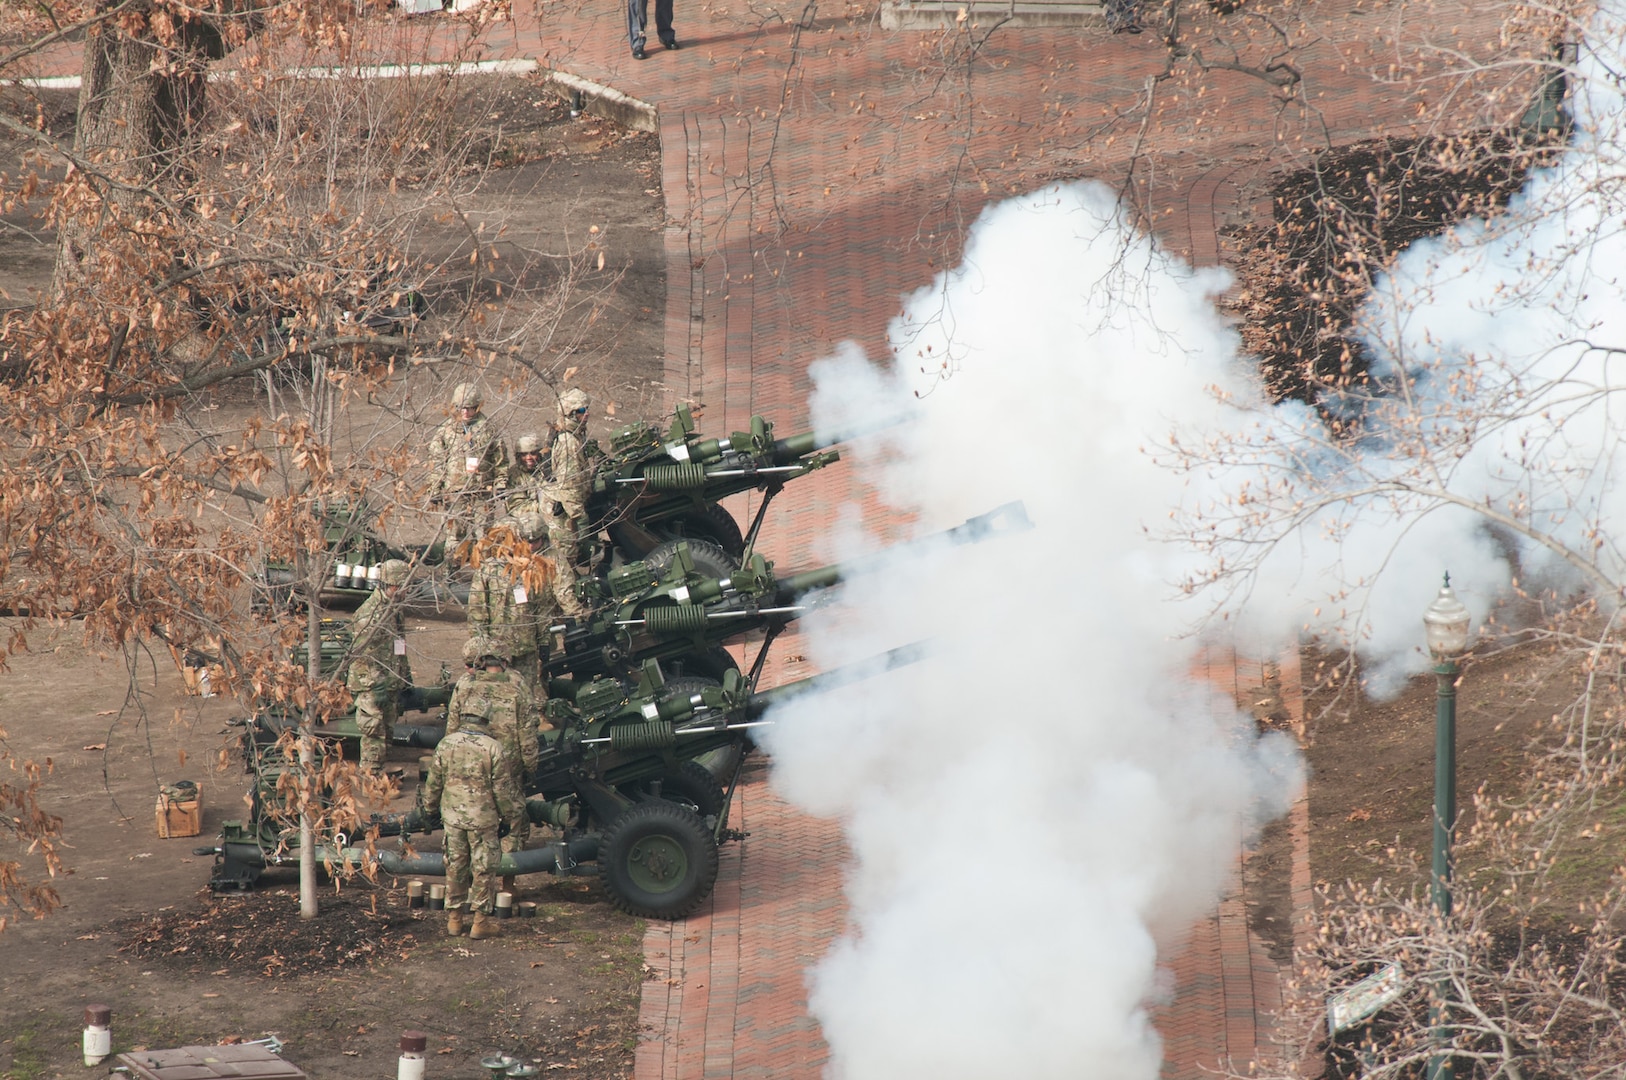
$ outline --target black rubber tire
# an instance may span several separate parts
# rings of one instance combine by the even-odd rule
[[[682,513],[648,526],[652,532],[665,538],[684,538],[704,540],[717,546],[732,556],[736,567],[744,552],[744,539],[739,524],[728,511],[716,503],[706,502],[695,508],[686,509]]]
[[[635,800],[647,801],[656,797],[652,793],[657,779],[660,786],[660,799],[689,809],[702,819],[713,818],[722,811],[725,794],[720,784],[704,766],[692,759],[680,763],[678,770],[665,772],[657,778],[635,782],[621,787],[622,793]]]
[[[705,652],[662,661],[663,670],[674,676],[668,679],[669,685],[681,678],[700,679],[711,685],[720,685],[727,672],[738,669],[738,664],[727,650],[719,646],[714,646]]]
[[[690,810],[663,800],[650,800],[627,809],[612,822],[601,839],[598,856],[599,879],[614,907],[634,916],[672,920],[683,918],[698,908],[711,893],[719,868],[718,847],[703,821]]]
[[[738,559],[716,544],[701,539],[668,540],[651,550],[643,559],[658,577],[663,577],[672,563],[679,545],[686,544],[696,573],[703,577],[720,578],[728,577],[738,569]]]

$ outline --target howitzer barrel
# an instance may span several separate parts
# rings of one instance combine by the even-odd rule
[[[1015,501],[968,520],[962,524],[918,540],[888,548],[875,554],[790,576],[780,581],[776,592],[777,601],[788,604],[807,592],[836,584],[847,577],[871,570],[884,561],[912,550],[942,543],[953,545],[978,543],[994,537],[1027,530],[1033,527],[1022,502]]]
[[[773,444],[772,457],[776,463],[784,464],[831,446],[890,428],[909,421],[914,418],[907,414],[895,414],[878,420],[831,432],[807,432],[775,440]]]
[[[425,711],[446,706],[450,701],[454,688],[449,686],[413,686],[403,687],[397,694],[398,708],[402,711]]]
[[[746,702],[744,711],[746,719],[755,719],[775,705],[786,702],[806,694],[823,692],[868,679],[919,661],[929,654],[929,643],[918,642],[898,647],[864,661],[839,668],[751,695]]]

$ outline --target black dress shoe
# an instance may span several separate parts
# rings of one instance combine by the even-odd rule
[[[647,59],[647,53],[644,45],[639,44],[632,47],[632,56],[638,60],[643,60]]]
[[[681,47],[678,41],[674,38],[662,41],[663,47],[668,50],[676,50]]]

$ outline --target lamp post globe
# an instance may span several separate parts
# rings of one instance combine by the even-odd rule
[[[1449,583],[1449,574],[1445,574],[1445,582],[1438,595],[1425,612],[1424,619],[1427,642],[1431,653],[1437,662],[1453,661],[1466,650],[1469,637],[1470,613],[1456,596]]]

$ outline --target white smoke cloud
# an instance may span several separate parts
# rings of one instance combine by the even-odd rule
[[[1105,187],[1057,186],[988,210],[969,234],[963,266],[909,299],[891,338],[906,345],[892,370],[875,369],[852,351],[813,367],[815,426],[830,431],[919,400],[919,421],[893,430],[885,447],[855,465],[895,508],[917,516],[922,535],[1020,498],[1036,526],[1028,532],[900,560],[806,623],[814,661],[826,668],[928,637],[935,652],[926,662],[778,712],[771,738],[776,785],[811,812],[843,818],[855,859],[848,890],[854,930],[813,974],[812,1005],[833,1051],[832,1076],[847,1079],[1008,1075],[1017,1047],[1024,1076],[1155,1077],[1161,1049],[1145,1010],[1154,989],[1156,937],[1181,932],[1212,903],[1249,829],[1283,809],[1301,778],[1291,746],[1255,737],[1253,721],[1201,679],[1192,605],[1180,603],[1174,584],[1198,565],[1200,552],[1155,535],[1198,479],[1162,469],[1147,449],[1175,428],[1215,430],[1263,403],[1211,298],[1227,279],[1181,266],[1126,227]]]
[[[1151,1080],[1161,1052],[1145,1006],[1156,990],[1156,947],[1212,905],[1249,829],[1283,809],[1302,779],[1294,749],[1255,731],[1198,673],[1201,605],[1183,601],[1178,586],[1228,557],[1254,570],[1217,623],[1254,656],[1295,645],[1297,631],[1358,645],[1372,690],[1383,694],[1426,665],[1419,621],[1444,569],[1479,620],[1509,595],[1513,579],[1607,591],[1626,574],[1626,555],[1612,539],[1623,505],[1620,426],[1611,414],[1626,307],[1626,197],[1619,46],[1626,35],[1618,0],[1600,11],[1571,102],[1580,130],[1562,162],[1537,174],[1507,214],[1417,245],[1378,286],[1362,321],[1391,395],[1361,404],[1368,435],[1355,445],[1330,439],[1312,411],[1264,402],[1251,366],[1211,302],[1224,276],[1181,266],[1127,226],[1105,187],[1057,186],[988,209],[969,233],[963,265],[912,296],[891,329],[895,362],[878,368],[851,349],[813,367],[815,424],[830,431],[916,403],[921,417],[854,465],[923,534],[1020,498],[1037,527],[1020,535],[897,561],[806,623],[813,660],[827,668],[925,637],[935,646],[927,662],[778,711],[768,734],[778,788],[809,811],[842,819],[854,854],[847,884],[852,930],[810,974],[812,1007],[830,1044],[833,1080],[1007,1076]],[[1321,501],[1285,528],[1233,516],[1254,506],[1281,523],[1303,498]],[[1212,525],[1213,550],[1191,542]],[[1242,539],[1273,539],[1268,556]]]
[[[1439,538],[1443,548],[1467,548],[1473,535],[1497,531],[1502,542],[1478,553],[1489,562],[1472,568],[1487,584],[1483,598],[1504,594],[1515,569],[1526,582],[1554,588],[1614,591],[1626,576],[1626,555],[1615,538],[1626,503],[1616,391],[1626,384],[1620,350],[1626,346],[1626,148],[1621,125],[1626,108],[1620,84],[1626,24],[1619,1],[1601,5],[1574,69],[1568,107],[1577,125],[1571,147],[1555,166],[1536,171],[1505,214],[1489,221],[1475,221],[1413,246],[1376,288],[1363,318],[1379,375],[1392,381],[1407,375],[1415,390],[1416,429],[1447,450],[1443,487],[1454,499],[1483,511],[1458,517],[1456,532]],[[1416,459],[1399,455],[1395,469],[1410,467]]]

